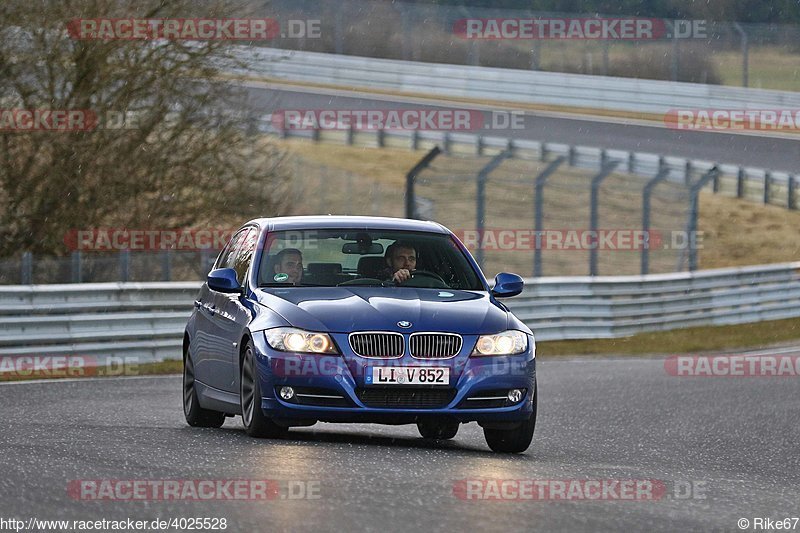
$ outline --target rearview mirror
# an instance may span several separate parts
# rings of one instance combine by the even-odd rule
[[[371,243],[367,246],[359,242],[347,242],[342,247],[342,253],[345,254],[371,255],[382,254],[384,253],[384,248],[382,244],[378,243]]]
[[[226,293],[242,293],[242,288],[238,281],[236,271],[231,268],[219,268],[211,271],[207,277],[207,283],[209,288],[215,291]]]
[[[510,273],[499,273],[495,279],[495,284],[492,293],[495,297],[511,297],[520,294],[523,289],[524,283],[523,279],[518,275]]]

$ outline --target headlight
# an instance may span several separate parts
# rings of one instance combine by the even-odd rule
[[[295,328],[276,328],[265,331],[265,336],[267,341],[271,348],[281,351],[300,353],[333,354],[339,353],[329,335],[325,333],[310,332]]]
[[[515,330],[509,330],[504,332],[492,335],[484,335],[480,336],[472,353],[473,356],[508,355],[518,354],[524,352],[528,346],[528,337],[525,333]]]

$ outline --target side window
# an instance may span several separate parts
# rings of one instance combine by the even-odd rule
[[[241,241],[244,237],[248,229],[243,229],[234,235],[223,250],[218,258],[214,268],[233,268],[234,261],[237,249],[240,247]]]
[[[258,232],[256,228],[250,228],[243,233],[243,237],[237,245],[236,250],[231,267],[235,269],[237,273],[237,278],[240,284],[244,284],[244,279],[249,266],[252,260],[256,246],[258,237]]]

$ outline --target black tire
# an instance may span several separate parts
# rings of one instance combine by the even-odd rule
[[[242,411],[242,419],[245,430],[248,435],[258,438],[278,438],[284,436],[288,431],[287,427],[277,425],[263,414],[261,407],[261,401],[262,395],[260,387],[260,381],[257,377],[255,362],[255,351],[252,341],[248,340],[241,366],[240,393],[240,400]]]
[[[527,450],[531,443],[535,430],[537,413],[538,395],[538,391],[535,386],[534,390],[533,407],[533,411],[530,418],[521,423],[518,427],[510,430],[502,429],[494,429],[484,428],[484,434],[486,442],[492,451],[500,453],[521,453]]]
[[[223,425],[225,418],[224,413],[202,408],[199,403],[195,386],[194,371],[194,367],[191,358],[188,353],[184,355],[183,384],[183,405],[186,422],[193,427],[207,427],[218,428]]]
[[[445,440],[454,438],[459,430],[460,424],[457,420],[442,420],[432,419],[430,420],[423,420],[418,422],[417,425],[420,435],[426,439],[432,439]]]

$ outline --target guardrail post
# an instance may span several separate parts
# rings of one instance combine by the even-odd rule
[[[718,167],[715,165],[690,188],[690,205],[689,218],[687,224],[688,253],[689,263],[689,270],[693,271],[697,270],[697,250],[696,241],[697,223],[699,208],[699,204],[698,199],[700,190],[719,173]],[[680,266],[683,262],[682,258],[684,254],[682,252],[678,265],[678,270],[680,270]]]
[[[171,281],[171,263],[172,255],[170,250],[162,250],[161,253],[162,281]]]
[[[540,278],[542,274],[541,247],[541,242],[543,230],[543,197],[544,188],[547,178],[554,173],[557,169],[566,159],[564,156],[560,156],[549,164],[534,180],[535,187],[534,206],[534,254],[533,275]]]
[[[763,188],[763,204],[765,205],[769,203],[770,196],[771,182],[771,174],[769,171],[765,171],[764,177]]]
[[[744,198],[745,186],[744,188],[745,182],[745,172],[743,168],[739,166],[737,174],[737,198]]]
[[[129,281],[130,277],[130,250],[125,249],[120,251],[118,255],[119,263],[119,275],[120,281],[125,282]]]
[[[312,139],[315,143],[320,141],[320,128],[314,128],[312,131]]]
[[[632,151],[628,153],[627,170],[628,174],[634,174],[635,166],[635,152]]]
[[[648,181],[643,190],[643,194],[642,203],[643,207],[642,220],[642,229],[645,239],[641,253],[641,275],[649,274],[649,251],[651,239],[650,238],[650,225],[651,197],[653,189],[669,175],[669,170],[665,167],[661,167],[655,176]]]
[[[483,241],[485,217],[485,191],[486,183],[491,172],[501,165],[503,161],[512,155],[506,150],[493,157],[478,173],[476,179],[477,190],[476,209],[476,229],[478,236],[478,247],[476,251],[476,261],[481,269],[483,266],[483,261],[484,257],[482,245]]]
[[[598,205],[599,189],[602,182],[607,176],[611,174],[621,161],[615,160],[605,163],[598,174],[592,178],[591,185],[590,218],[590,234],[597,235],[598,225]],[[590,261],[589,268],[591,276],[597,276],[597,246],[590,247]],[[602,151],[603,155],[605,155],[605,150]]]
[[[443,147],[442,151],[443,151],[445,155],[449,155],[451,146],[450,148],[451,141],[450,136],[448,131],[443,132],[443,137],[442,144],[443,142]]]
[[[570,167],[574,167],[576,162],[576,149],[574,145],[570,145],[568,153],[568,164]]]
[[[787,205],[788,209],[792,210],[796,210],[795,197],[795,192],[796,186],[795,179],[796,177],[792,175],[788,175]]]
[[[540,145],[540,161],[545,161],[547,156],[547,152],[548,152],[545,142],[541,142]]]
[[[476,137],[475,152],[477,156],[482,156],[483,154],[483,139],[481,135],[477,135]]]
[[[33,264],[33,254],[29,251],[27,251],[22,254],[21,261],[21,284],[25,285],[32,284],[33,274],[32,276]]]
[[[82,261],[80,249],[72,252],[71,257],[71,278],[73,283],[82,283]]]
[[[346,144],[351,147],[354,143],[354,127],[352,123],[348,126],[346,137]]]
[[[377,145],[380,149],[385,147],[385,130],[381,128],[377,130]]]
[[[714,194],[718,193],[720,188],[720,174],[718,173],[714,175],[712,183],[712,188]]]
[[[411,219],[416,218],[415,207],[415,197],[414,186],[417,175],[433,161],[442,151],[438,146],[434,146],[406,175],[405,208],[405,217]]]
[[[419,132],[417,129],[413,129],[415,130],[412,130],[411,141],[411,148],[412,150],[416,150],[418,149],[419,141]]]
[[[692,167],[692,161],[687,159],[685,163],[684,172],[684,181],[687,186],[691,183]]]

